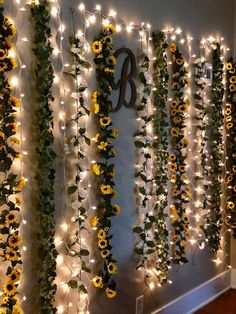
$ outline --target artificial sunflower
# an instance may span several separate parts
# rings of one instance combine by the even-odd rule
[[[100,188],[101,192],[105,195],[108,195],[113,193],[113,189],[111,185],[101,185]]]
[[[186,76],[186,77],[183,78],[183,83],[187,85],[190,83],[190,78]]]
[[[175,163],[171,163],[169,168],[170,172],[176,172],[177,168],[177,164]]]
[[[100,249],[105,249],[107,246],[107,240],[105,239],[101,239],[98,241],[98,245]]]
[[[233,123],[232,122],[228,122],[226,125],[227,130],[228,129],[231,129],[233,127]]]
[[[6,310],[4,308],[0,308],[0,314],[7,314]]]
[[[18,256],[16,252],[11,248],[7,248],[5,252],[5,258],[10,261],[16,261],[18,258]]]
[[[236,76],[232,76],[230,79],[230,83],[235,84],[236,82]]]
[[[16,292],[16,287],[14,283],[10,280],[7,280],[4,285],[3,289],[5,294],[9,295],[10,296],[14,295]]]
[[[179,134],[179,130],[175,128],[171,128],[171,135],[175,137],[178,137],[180,133]]]
[[[103,46],[101,42],[97,40],[93,42],[92,47],[94,53],[99,54],[102,50]]]
[[[177,101],[172,101],[170,105],[172,109],[173,108],[176,108],[178,104]]]
[[[22,189],[25,185],[25,181],[24,177],[21,177],[21,178],[18,183],[16,187],[16,191],[17,190],[21,191]]]
[[[17,65],[16,60],[14,58],[11,57],[10,56],[9,61],[14,69],[15,67],[16,69]]]
[[[17,218],[17,215],[14,213],[9,213],[6,217],[6,221],[8,224],[12,224],[16,222]]]
[[[119,205],[116,204],[113,206],[113,210],[116,215],[120,214],[120,210],[121,210]]]
[[[171,85],[172,90],[173,89],[177,89],[178,85],[177,82],[172,82]]]
[[[174,53],[175,52],[177,48],[175,43],[171,43],[169,47],[170,52]]]
[[[184,61],[183,58],[177,58],[176,60],[176,64],[181,65],[185,62]]]
[[[104,172],[101,167],[100,165],[96,164],[95,163],[92,167],[93,172],[98,176],[102,174],[103,172],[104,174]]]
[[[187,111],[187,106],[184,104],[183,104],[179,106],[178,109],[179,112],[184,113]]]
[[[17,268],[16,268],[10,273],[12,274],[8,275],[9,280],[13,281],[11,282],[16,282],[20,280],[22,272],[21,269]]]
[[[101,141],[98,146],[99,149],[101,150],[105,150],[106,152],[106,150],[109,145],[109,143],[107,142]]]
[[[171,109],[171,116],[175,116],[177,114],[177,110],[175,109]]]
[[[234,209],[235,205],[232,201],[231,201],[227,203],[227,208],[232,209]]]
[[[24,314],[23,310],[22,309],[19,305],[14,305],[13,308],[12,314]]]
[[[111,124],[111,120],[110,117],[103,117],[101,118],[100,119],[100,124],[101,126],[105,126],[105,127]]]
[[[12,144],[16,144],[19,145],[20,143],[20,141],[17,137],[13,136],[11,137],[9,138],[11,139],[9,139]]]
[[[225,115],[230,115],[232,112],[231,108],[226,108],[225,111]]]
[[[110,73],[114,73],[115,71],[115,70],[108,67],[105,67],[104,70],[105,72]]]
[[[101,252],[101,256],[104,258],[108,257],[110,255],[110,251],[108,250],[102,250]]]
[[[106,233],[105,230],[101,229],[102,230],[99,230],[97,237],[100,239],[104,239],[106,237]]]
[[[6,54],[4,50],[2,49],[0,49],[0,60],[2,60],[6,58]]]
[[[107,31],[111,33],[112,34],[115,32],[115,28],[113,24],[109,24],[107,27]]]
[[[230,84],[229,88],[231,92],[235,91],[236,89],[236,85],[232,84]]]
[[[186,248],[187,244],[187,241],[186,240],[182,240],[180,243],[181,246],[185,248]]]
[[[0,131],[0,139],[4,140],[5,138],[5,134],[4,133]]]
[[[111,134],[114,138],[118,137],[119,133],[117,128],[115,128],[112,130],[112,134]]]
[[[170,180],[172,183],[176,183],[177,178],[176,175],[172,174],[174,175],[171,175]]]
[[[186,215],[183,219],[183,220],[187,225],[189,223],[189,219]]]
[[[112,298],[116,296],[117,292],[116,291],[109,288],[106,288],[105,292],[106,290],[106,294],[108,298]]]
[[[95,114],[98,114],[100,109],[100,107],[98,103],[94,102],[95,103],[92,103],[90,107],[90,111]]]
[[[22,237],[16,234],[11,234],[8,239],[8,244],[9,242],[10,247],[19,247],[22,243]]]
[[[176,198],[177,197],[179,193],[178,190],[174,189],[172,192],[172,197]]]
[[[94,286],[94,287],[99,288],[103,288],[103,278],[100,276],[95,276],[92,280],[92,282]]]
[[[230,115],[226,117],[226,122],[228,122],[232,121],[232,116]]]
[[[111,64],[114,65],[117,63],[117,59],[113,56],[109,56],[109,58],[108,58]]]
[[[233,66],[232,63],[226,63],[226,68],[228,71],[232,70]]]
[[[176,124],[180,124],[178,123],[182,122],[182,118],[178,116],[176,116],[173,118],[173,122]]]
[[[92,216],[90,223],[90,224],[94,229],[96,227],[99,221],[99,218],[96,216]]]
[[[174,154],[170,154],[169,157],[170,162],[171,161],[175,161],[176,159],[176,155]]]
[[[117,273],[118,270],[116,265],[114,263],[110,262],[107,266],[108,272],[109,274],[113,274]]]
[[[180,165],[179,170],[180,168],[180,172],[186,172],[186,165]]]

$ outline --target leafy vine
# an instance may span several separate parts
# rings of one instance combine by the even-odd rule
[[[227,206],[226,212],[227,214],[226,218],[226,223],[232,230],[234,238],[236,238],[236,206],[235,202],[236,196],[236,120],[235,122],[236,116],[236,65],[231,57],[225,66],[226,70],[226,78],[227,82],[226,85],[227,89],[226,100],[227,101],[224,112],[225,118],[225,124],[227,137],[226,138],[226,155],[229,157],[226,161],[226,182],[227,190],[226,188]]]
[[[103,269],[99,270],[98,275],[93,278],[92,283],[97,288],[104,288],[108,298],[112,298],[116,296],[116,283],[112,277],[116,274],[118,269],[114,258],[111,252],[112,248],[111,242],[112,238],[112,234],[110,234],[111,222],[111,217],[120,214],[120,208],[118,204],[112,205],[112,200],[116,194],[114,187],[115,185],[114,180],[115,172],[114,165],[108,161],[116,155],[111,140],[118,136],[118,130],[112,127],[112,122],[109,114],[112,104],[111,97],[111,85],[114,79],[114,68],[117,60],[114,56],[114,52],[111,35],[115,32],[114,26],[110,23],[101,33],[99,37],[92,42],[92,48],[95,55],[94,62],[96,65],[97,80],[99,85],[99,89],[93,92],[92,97],[91,112],[95,115],[99,131],[94,138],[98,151],[98,156],[99,162],[93,163],[92,171],[97,178],[98,182],[99,190],[97,194],[98,200],[97,215],[92,217],[94,227],[98,226],[98,231],[97,235],[98,241],[98,246],[103,262]]]
[[[223,114],[222,101],[224,93],[223,78],[223,64],[221,60],[221,48],[219,43],[214,43],[212,51],[213,70],[212,87],[212,107],[210,113],[211,126],[209,150],[210,150],[212,158],[209,174],[211,182],[211,192],[210,190],[211,201],[207,205],[208,212],[205,218],[206,225],[202,226],[207,241],[214,252],[219,251],[221,239],[220,234],[222,225],[221,204],[221,189],[222,167],[223,137]]]
[[[75,85],[75,91],[70,95],[77,105],[77,113],[72,117],[68,123],[70,125],[75,123],[76,127],[77,133],[71,137],[71,135],[67,140],[67,144],[70,148],[71,153],[73,153],[75,147],[77,160],[76,165],[76,172],[74,184],[70,185],[68,188],[68,194],[71,199],[71,207],[77,210],[75,218],[73,221],[76,226],[74,234],[72,237],[73,241],[67,244],[69,249],[68,254],[73,257],[79,259],[80,265],[79,271],[76,279],[71,279],[67,284],[72,288],[79,288],[82,293],[88,294],[87,288],[83,280],[83,272],[90,273],[91,271],[87,264],[86,257],[90,254],[88,249],[82,241],[82,236],[85,231],[89,232],[86,225],[88,217],[85,201],[87,197],[87,193],[84,193],[83,183],[84,179],[84,174],[87,170],[88,164],[86,160],[86,145],[84,144],[90,145],[90,140],[87,134],[84,123],[90,112],[86,107],[84,96],[84,94],[87,89],[86,82],[83,82],[82,77],[84,70],[90,68],[90,64],[84,59],[83,46],[83,40],[75,36],[70,36],[71,51],[74,61],[74,62],[70,72],[65,72],[73,78]],[[82,163],[84,159],[86,163]],[[76,192],[76,200],[74,197]]]
[[[166,42],[166,38],[163,32],[158,31],[153,34],[154,57],[155,59],[153,63],[153,79],[154,89],[153,93],[154,101],[154,111],[153,120],[154,132],[153,149],[155,157],[154,164],[154,176],[155,192],[157,199],[157,201],[154,207],[155,217],[154,232],[154,236],[156,248],[156,260],[155,267],[158,280],[161,285],[167,282],[169,274],[169,267],[170,263],[169,256],[169,250],[168,231],[166,225],[166,220],[168,216],[165,211],[168,204],[168,192],[167,188],[168,178],[168,128],[169,128],[167,107],[168,87],[168,77],[166,49],[168,46]]]
[[[22,244],[22,238],[19,231],[20,223],[20,211],[21,201],[18,195],[26,183],[24,177],[20,178],[14,172],[12,168],[15,159],[23,157],[16,147],[20,144],[20,140],[17,138],[16,133],[18,129],[18,125],[16,121],[16,116],[17,108],[20,107],[20,101],[12,95],[12,88],[9,82],[6,74],[17,66],[14,58],[10,56],[10,51],[13,45],[12,40],[16,33],[16,30],[10,19],[4,15],[4,10],[2,6],[0,9],[0,97],[0,186],[0,206],[1,210],[0,219],[0,249],[1,263],[7,264],[5,270],[7,278],[3,286],[3,291],[1,301],[0,312],[4,314],[17,313],[23,313],[17,294],[20,294],[17,290],[21,276],[21,269],[20,265],[22,264],[20,248]]]
[[[34,31],[34,52],[36,59],[36,77],[37,99],[36,98],[37,108],[36,114],[37,122],[37,147],[36,151],[37,157],[37,169],[36,178],[38,185],[38,202],[37,206],[39,215],[39,223],[40,231],[37,236],[38,242],[38,256],[40,261],[38,267],[39,299],[38,304],[40,313],[56,313],[56,309],[54,305],[56,286],[54,282],[56,275],[56,259],[58,254],[56,250],[54,242],[55,227],[54,212],[55,214],[54,193],[54,187],[55,171],[53,167],[53,163],[56,155],[53,149],[54,136],[52,131],[53,125],[53,113],[49,103],[54,101],[52,94],[52,86],[54,77],[53,70],[50,59],[53,50],[50,44],[51,31],[49,26],[50,18],[50,6],[49,1],[44,0],[40,0],[31,4],[31,9]]]
[[[191,200],[191,188],[188,183],[189,181],[186,173],[187,159],[187,148],[189,143],[187,138],[185,136],[185,124],[186,114],[190,103],[189,99],[184,97],[184,90],[185,86],[189,85],[190,81],[188,74],[190,70],[186,64],[183,56],[174,42],[169,45],[170,54],[171,52],[172,68],[173,69],[171,86],[174,94],[173,100],[170,104],[170,115],[171,127],[170,132],[172,140],[172,152],[169,156],[169,162],[170,180],[173,186],[172,193],[173,203],[170,207],[173,230],[172,239],[174,243],[174,249],[173,262],[177,264],[187,262],[186,253],[187,240],[189,233],[189,219],[187,215],[185,205]]]

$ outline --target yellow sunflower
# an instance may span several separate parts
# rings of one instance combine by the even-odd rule
[[[11,282],[16,282],[20,280],[22,272],[21,269],[17,268],[13,270],[10,275],[8,275],[9,280],[13,281]]]
[[[114,33],[116,30],[113,24],[110,23],[107,27],[107,31],[111,33]]]
[[[109,56],[109,58],[108,58],[111,63],[111,64],[115,65],[117,63],[117,59],[113,56]]]
[[[230,115],[226,117],[226,122],[230,122],[232,120],[232,116]]]
[[[181,117],[177,116],[176,115],[173,119],[173,121],[175,124],[179,124],[181,121],[182,123],[182,121]]]
[[[120,210],[121,210],[119,205],[116,204],[113,206],[113,210],[116,215],[120,214]]]
[[[12,223],[16,222],[17,218],[17,215],[14,213],[9,213],[6,217],[6,222],[9,224],[14,224]]]
[[[172,197],[177,197],[179,193],[175,188],[172,192]]]
[[[179,130],[175,128],[171,128],[171,135],[175,137],[178,137],[180,133],[179,134]]]
[[[177,110],[175,109],[171,109],[171,116],[175,116],[177,114]]]
[[[185,77],[184,76],[183,81],[187,86],[190,82],[190,81],[189,77]]]
[[[0,131],[0,139],[4,140],[5,138],[5,134],[4,133]]]
[[[92,103],[90,107],[90,110],[91,112],[96,114],[99,113],[100,108],[99,104],[95,102],[96,103]]]
[[[170,162],[171,161],[175,161],[176,159],[176,155],[174,154],[170,154],[169,157]]]
[[[97,40],[93,42],[92,47],[94,53],[99,54],[102,50],[103,47],[101,42]]]
[[[233,190],[235,193],[236,191],[236,185],[234,185]]]
[[[106,152],[106,150],[109,145],[109,143],[107,142],[101,141],[98,146],[98,149],[103,150],[105,150]]]
[[[100,276],[95,276],[92,280],[92,282],[94,286],[94,287],[99,288],[103,288],[103,278]]]
[[[11,234],[8,239],[8,242],[11,247],[19,247],[22,243],[22,237],[16,234]]]
[[[176,60],[176,64],[181,65],[185,62],[184,61],[183,58],[177,58]]]
[[[104,239],[106,237],[106,233],[105,230],[101,229],[102,230],[99,230],[97,237],[100,239]]]
[[[179,106],[178,111],[182,113],[185,113],[187,110],[187,106],[183,104]]]
[[[226,108],[225,111],[225,115],[230,115],[232,112],[233,111],[229,108]]]
[[[232,76],[230,79],[230,83],[235,84],[236,82],[236,76]]]
[[[115,128],[112,130],[112,134],[111,134],[114,138],[118,137],[119,133],[117,128]]]
[[[16,287],[14,283],[10,280],[7,280],[4,285],[3,289],[5,294],[9,295],[10,296],[14,295],[16,292]]]
[[[6,55],[4,50],[2,49],[0,49],[0,60],[2,60],[6,58]]]
[[[169,49],[173,54],[175,52],[177,48],[176,49],[176,44],[175,43],[171,43],[169,47]]]
[[[176,108],[178,104],[176,101],[172,101],[170,105],[172,109],[173,108]]]
[[[189,219],[186,215],[183,219],[183,221],[187,224],[189,224]]]
[[[186,248],[187,244],[187,241],[186,240],[182,240],[180,243],[181,246],[185,248]]]
[[[22,178],[19,180],[17,187],[16,185],[16,190],[20,190],[18,191],[22,190],[22,189],[25,185],[25,181],[24,177],[20,177]]]
[[[226,68],[228,71],[232,70],[233,66],[232,67],[232,63],[226,63]]]
[[[101,185],[100,188],[101,192],[106,195],[112,194],[113,193],[113,189],[111,185]]]
[[[5,309],[4,308],[0,308],[0,314],[7,314]]]
[[[16,261],[18,259],[18,255],[16,254],[15,250],[14,250],[11,248],[7,248],[5,252],[5,258],[8,260],[12,261]]]
[[[92,227],[96,227],[99,221],[99,218],[96,216],[92,216],[90,223],[90,224]]]
[[[114,263],[110,262],[107,266],[108,272],[109,274],[113,274],[117,273],[118,270],[116,265]]]
[[[175,163],[171,163],[169,168],[170,172],[176,172],[177,168],[177,164]]]
[[[92,167],[93,172],[98,176],[102,174],[103,172],[104,174],[104,172],[101,167],[100,165],[96,164],[95,163]]]
[[[186,166],[184,165],[182,165],[179,167],[180,171],[181,172],[186,172]]]
[[[101,256],[104,258],[108,257],[110,255],[110,251],[108,250],[102,250],[101,252]]]
[[[10,138],[10,142],[13,144],[15,144],[19,145],[20,144],[20,140],[16,137],[15,138],[14,136]]]
[[[227,208],[232,209],[234,209],[235,205],[232,201],[231,201],[227,203]]]
[[[111,120],[110,117],[104,117],[100,118],[100,125],[103,126],[107,126],[111,124]]]
[[[236,85],[232,84],[230,84],[229,88],[231,92],[235,91],[236,89]]]
[[[19,305],[14,305],[13,308],[12,314],[24,314],[23,310],[22,309]]]
[[[232,122],[228,122],[226,125],[227,130],[228,129],[231,129],[233,127],[233,123]]]
[[[117,292],[116,291],[109,288],[106,288],[105,292],[106,290],[106,294],[108,298],[112,298],[116,296]]]
[[[98,245],[100,249],[105,249],[107,246],[107,240],[103,239],[101,239],[98,241]]]
[[[176,183],[176,179],[177,179],[176,175],[172,174],[174,175],[171,175],[170,180],[172,183]]]
[[[174,89],[176,89],[178,85],[177,82],[172,82],[171,84],[171,88]]]

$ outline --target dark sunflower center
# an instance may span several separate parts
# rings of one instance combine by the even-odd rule
[[[16,279],[16,275],[14,274],[12,274],[11,277],[12,280],[15,280]]]
[[[9,215],[8,218],[9,220],[13,220],[14,219],[14,215]]]
[[[7,288],[9,291],[13,290],[13,287],[10,283],[9,285],[8,283]]]

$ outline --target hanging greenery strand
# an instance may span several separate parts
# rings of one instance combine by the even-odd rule
[[[154,225],[155,219],[152,212],[153,205],[150,202],[152,198],[153,177],[151,169],[152,157],[151,152],[152,142],[152,138],[148,132],[148,130],[152,124],[152,117],[149,113],[150,98],[151,90],[151,85],[149,82],[148,77],[150,69],[150,60],[144,51],[139,57],[139,78],[141,86],[140,91],[141,98],[140,103],[137,107],[137,113],[138,129],[134,134],[136,150],[138,158],[137,162],[135,175],[136,179],[136,188],[138,196],[138,206],[140,207],[141,225],[133,228],[133,232],[137,233],[139,237],[138,243],[135,248],[135,253],[140,257],[136,269],[143,268],[145,269],[145,275],[148,279],[148,269],[152,254],[155,252],[155,244],[153,241],[153,236],[152,229]]]
[[[211,127],[209,149],[212,155],[210,170],[209,170],[211,193],[210,192],[211,201],[207,205],[208,213],[205,218],[205,225],[202,227],[204,231],[206,239],[208,243],[214,252],[219,251],[221,239],[220,234],[222,225],[221,204],[221,187],[222,171],[223,143],[222,145],[223,137],[223,98],[224,94],[223,77],[223,64],[221,60],[221,45],[214,42],[212,50],[213,75],[212,82],[212,106],[210,112],[210,119]]]
[[[185,95],[184,91],[185,87],[189,85],[190,81],[188,73],[189,73],[189,69],[185,62],[183,55],[179,50],[179,49],[173,41],[169,46],[169,49],[171,53],[172,69],[172,78],[171,87],[173,91],[173,100],[170,104],[170,115],[171,127],[170,131],[172,148],[172,152],[169,156],[169,162],[170,180],[172,183],[172,193],[173,203],[170,209],[173,230],[172,239],[174,243],[173,262],[177,264],[188,262],[186,255],[187,240],[189,233],[189,219],[186,213],[186,204],[191,200],[191,188],[188,183],[189,181],[186,173],[187,161],[187,149],[189,142],[185,135],[185,121],[190,101]]]
[[[8,314],[13,313],[23,313],[20,306],[20,302],[17,296],[19,283],[21,276],[21,269],[20,265],[22,264],[20,248],[22,244],[22,238],[20,234],[20,211],[21,201],[18,195],[21,191],[25,184],[25,180],[23,177],[19,179],[13,168],[13,164],[15,160],[22,157],[17,148],[20,142],[16,135],[18,128],[16,117],[17,108],[20,107],[20,101],[12,95],[12,88],[6,75],[17,66],[14,58],[10,56],[10,51],[13,45],[12,40],[16,33],[16,29],[9,18],[4,16],[4,8],[0,7],[0,90],[0,206],[1,210],[0,219],[0,238],[1,258],[2,270],[5,274],[0,273],[4,279],[4,283],[1,289],[1,299],[0,312]]]
[[[98,200],[97,215],[93,217],[93,223],[98,229],[97,237],[98,239],[98,246],[103,262],[103,269],[99,270],[98,275],[93,278],[92,283],[97,288],[104,288],[108,298],[112,298],[116,296],[116,283],[113,279],[113,275],[116,274],[118,269],[114,258],[112,254],[112,234],[110,233],[111,223],[111,217],[118,215],[120,212],[120,208],[118,204],[112,205],[112,201],[116,194],[114,181],[115,171],[114,165],[108,161],[116,155],[111,140],[118,136],[118,130],[112,127],[112,122],[110,116],[110,111],[112,104],[110,97],[112,88],[111,85],[114,79],[114,67],[116,63],[116,59],[114,56],[114,52],[111,35],[115,32],[114,26],[110,23],[101,33],[99,37],[93,42],[92,47],[95,56],[94,61],[96,65],[97,81],[99,86],[98,90],[94,91],[92,97],[91,112],[95,114],[96,121],[99,132],[95,135],[94,140],[97,146],[99,162],[94,163],[91,170],[97,179],[98,191],[97,196]]]
[[[154,163],[154,188],[157,202],[154,207],[155,218],[154,229],[154,238],[156,253],[155,270],[159,284],[163,284],[167,282],[169,274],[170,261],[169,258],[169,248],[168,231],[166,225],[166,220],[168,216],[165,211],[168,204],[168,192],[167,188],[168,178],[168,128],[169,128],[167,107],[168,89],[168,78],[166,49],[168,45],[166,42],[166,38],[163,32],[158,31],[152,34],[154,48],[153,77],[153,82],[154,86],[153,90],[154,108],[153,122],[154,130],[153,150],[155,158]]]
[[[52,86],[54,77],[53,70],[50,59],[53,50],[50,44],[51,31],[49,26],[50,16],[50,6],[49,1],[44,0],[40,0],[36,3],[31,3],[31,10],[33,22],[34,38],[34,52],[36,59],[36,80],[35,84],[37,92],[37,97],[36,101],[37,107],[36,111],[37,125],[37,147],[36,151],[37,157],[37,170],[36,177],[38,185],[38,202],[37,207],[39,215],[39,225],[40,231],[37,236],[38,241],[37,245],[39,262],[38,268],[38,277],[39,291],[38,304],[40,313],[56,313],[56,309],[54,306],[54,302],[56,290],[56,286],[54,282],[56,275],[56,263],[57,253],[54,242],[55,224],[54,215],[55,211],[54,196],[54,186],[55,172],[53,165],[56,155],[53,149],[53,145],[54,139],[52,130],[53,126],[53,113],[50,104],[54,99],[52,95]]]
[[[72,93],[71,96],[77,105],[77,113],[67,122],[67,127],[76,125],[76,134],[67,138],[67,145],[72,155],[76,150],[76,173],[73,184],[68,187],[68,194],[70,201],[71,208],[76,209],[76,213],[73,222],[76,226],[74,226],[74,236],[70,237],[74,240],[68,243],[68,254],[75,259],[79,259],[80,266],[76,279],[72,279],[67,283],[72,289],[79,288],[81,292],[86,294],[88,293],[83,274],[84,273],[91,273],[87,260],[90,253],[86,244],[82,241],[82,237],[85,232],[88,233],[87,224],[88,212],[86,202],[88,192],[84,185],[84,174],[88,169],[89,160],[87,159],[86,152],[87,145],[90,145],[90,141],[85,124],[86,119],[89,115],[89,111],[86,107],[84,94],[87,89],[87,86],[82,77],[86,69],[90,69],[90,64],[84,59],[83,44],[83,38],[79,38],[75,35],[70,37],[71,51],[74,61],[70,72],[65,72],[73,78],[75,85],[75,89]]]
[[[236,239],[236,206],[235,202],[236,198],[236,120],[235,122],[236,116],[236,65],[231,57],[225,65],[227,75],[226,76],[227,83],[226,84],[227,88],[226,101],[227,101],[224,112],[225,120],[226,136],[226,155],[229,159],[226,159],[226,196],[227,202],[226,215],[225,221],[227,226],[232,229],[233,235]]]

